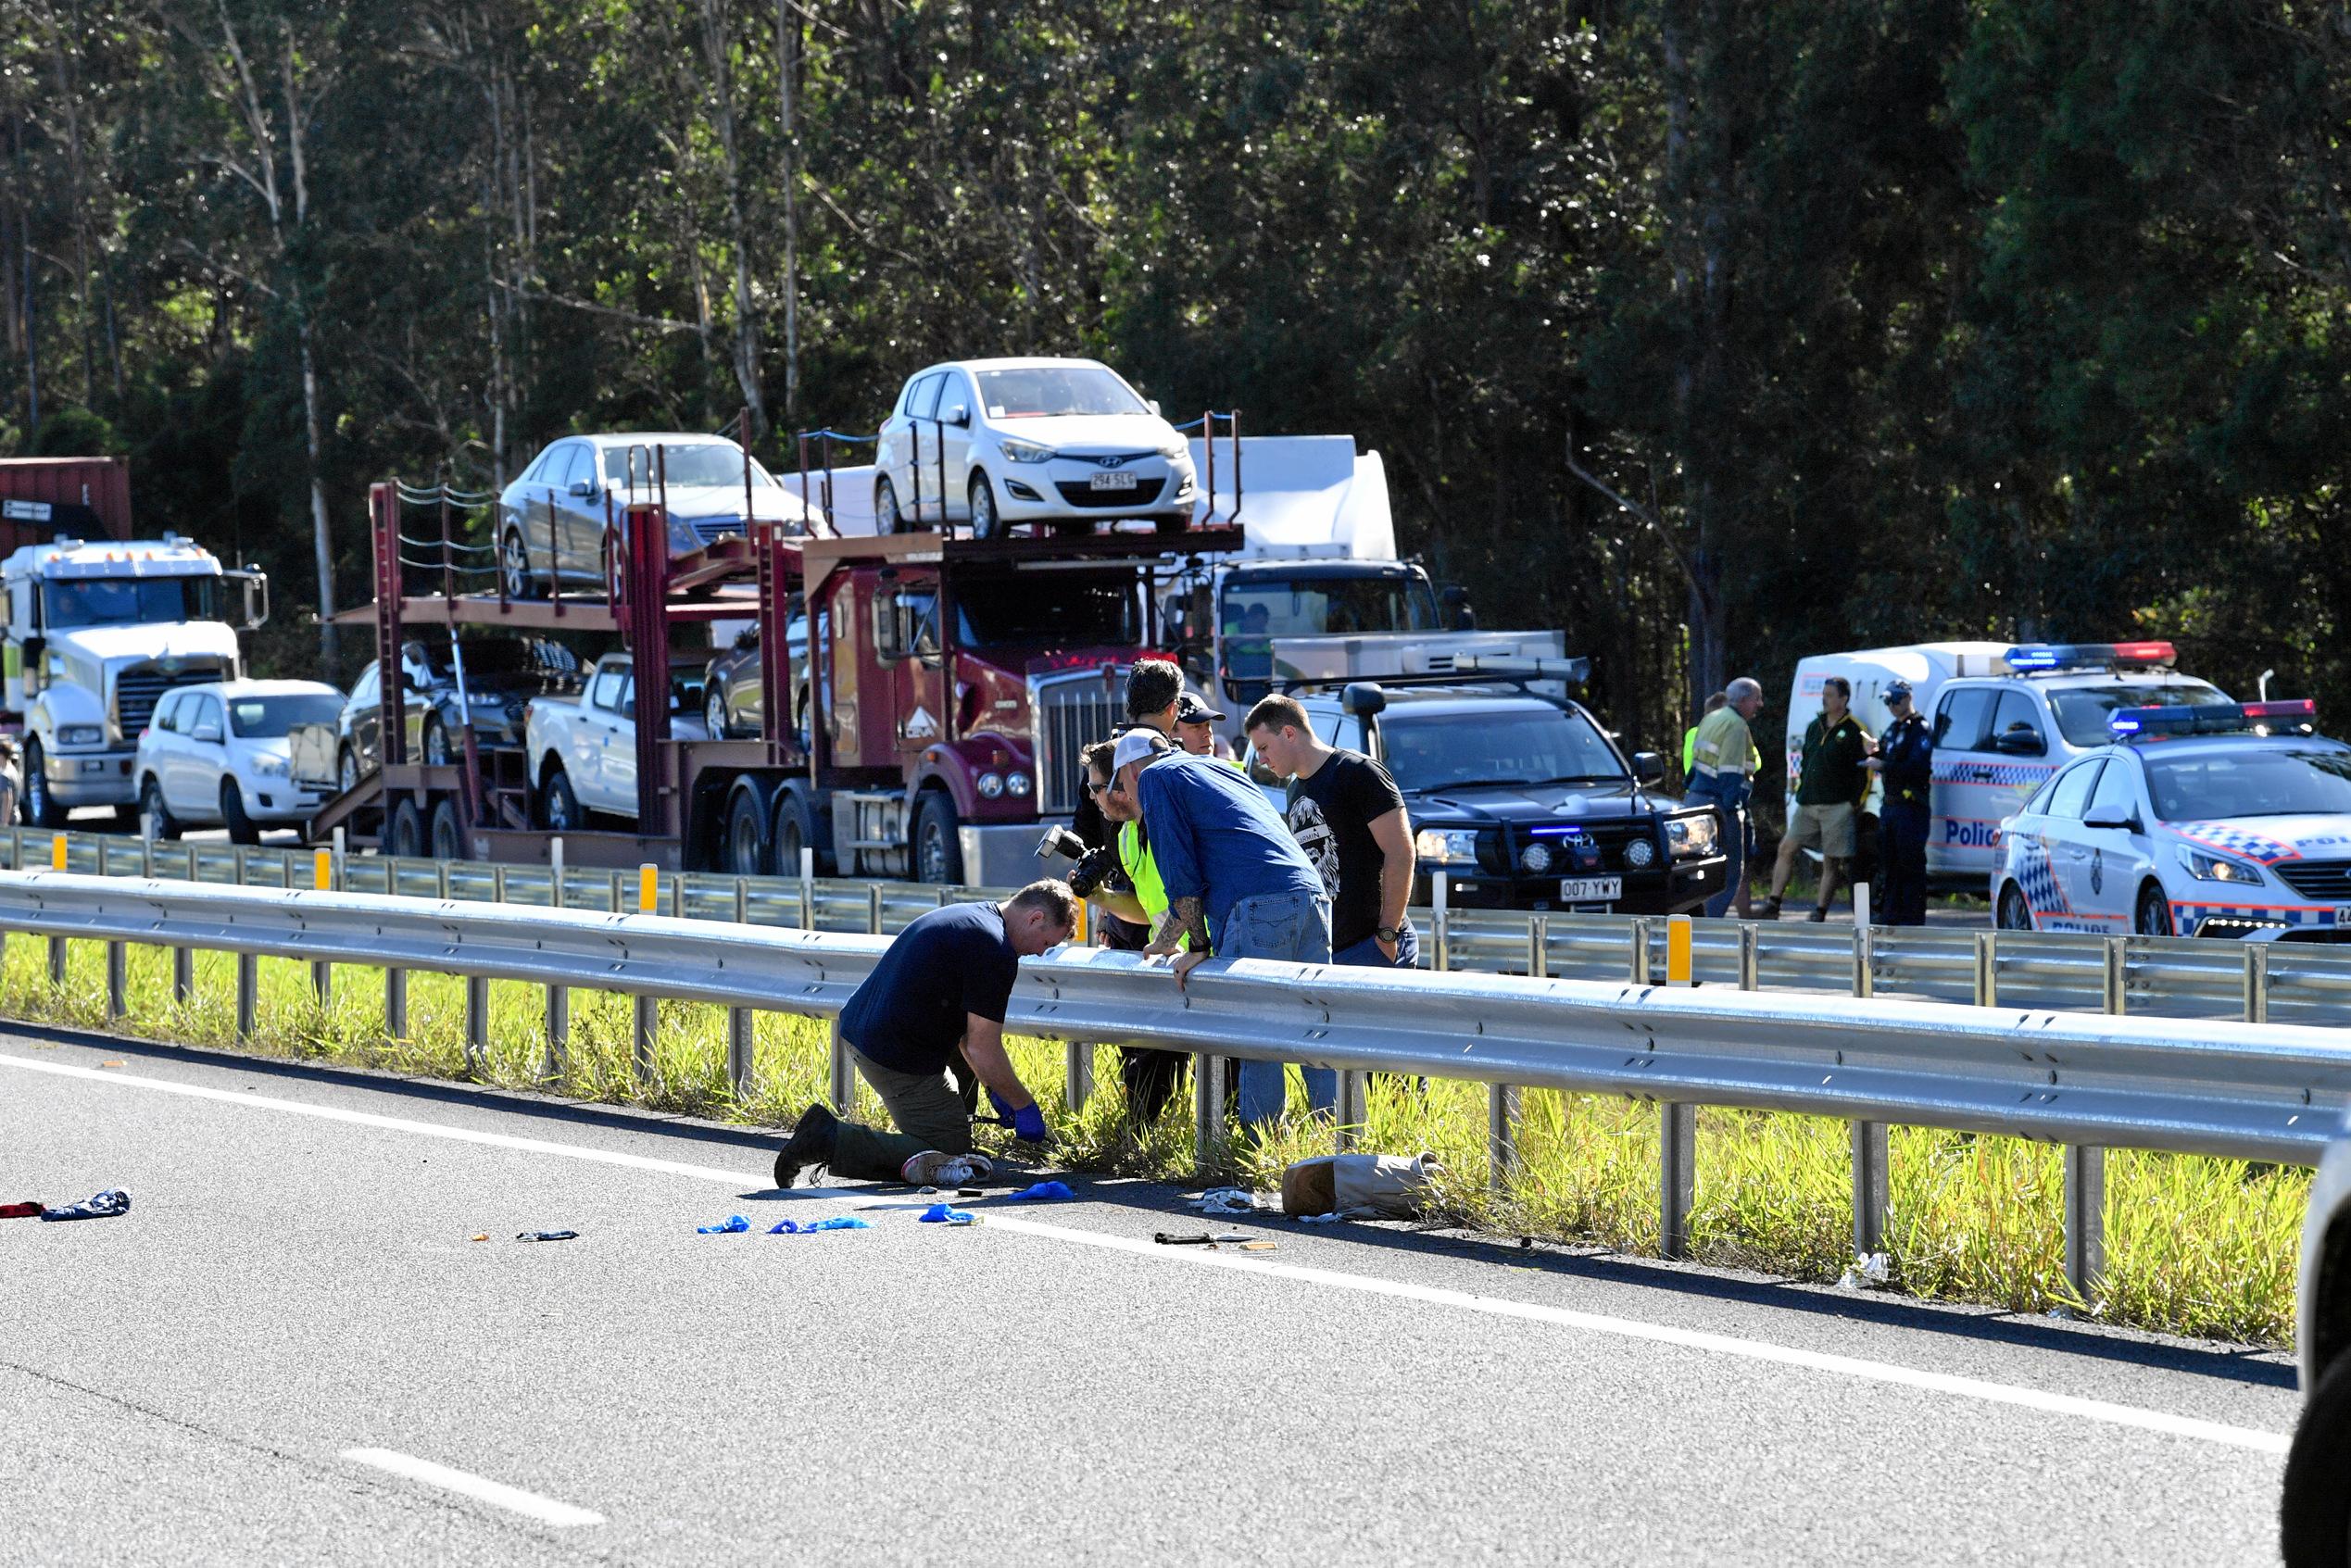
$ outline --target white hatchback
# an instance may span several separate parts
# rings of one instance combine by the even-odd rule
[[[1050,524],[1057,532],[1089,533],[1099,521],[1148,517],[1161,533],[1181,533],[1190,525],[1199,496],[1189,445],[1150,402],[1105,364],[1082,358],[1001,358],[933,365],[910,378],[879,433],[874,496],[876,527],[886,533],[968,524],[975,538],[999,538],[1018,523]]]
[[[261,826],[300,822],[329,797],[328,787],[300,784],[291,776],[289,731],[297,723],[335,723],[346,699],[333,685],[305,681],[240,680],[188,685],[167,693],[138,739],[133,769],[143,833],[150,838],[175,838],[184,826],[220,824],[237,843],[256,842]]]

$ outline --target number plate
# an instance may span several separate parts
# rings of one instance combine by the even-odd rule
[[[1098,492],[1132,492],[1138,488],[1136,473],[1121,470],[1096,473],[1089,476],[1089,489]]]
[[[1560,898],[1564,903],[1616,901],[1622,896],[1621,876],[1563,879],[1560,887]]]

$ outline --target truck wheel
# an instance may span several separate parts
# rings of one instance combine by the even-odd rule
[[[360,772],[355,750],[346,743],[338,749],[337,777],[341,793],[347,794],[358,786]]]
[[[731,727],[727,721],[727,705],[723,684],[712,683],[707,694],[705,707],[705,722],[711,739],[722,740],[729,738]]]
[[[974,470],[968,487],[969,513],[973,536],[977,539],[993,540],[1002,536],[1005,527],[996,504],[991,484],[984,470]]]
[[[418,859],[423,854],[426,839],[423,814],[412,797],[404,795],[390,807],[384,836],[384,851],[392,857],[403,859]]]
[[[738,877],[763,876],[770,873],[767,809],[757,789],[746,786],[735,790],[729,806],[723,852],[723,870]]]
[[[961,884],[965,878],[956,812],[952,800],[943,790],[925,791],[915,812],[912,834],[914,881],[933,884]]]
[[[541,824],[549,831],[559,833],[577,832],[582,828],[581,810],[574,791],[563,771],[559,767],[547,778],[542,786],[540,801]]]
[[[2307,1396],[2287,1459],[2281,1500],[2281,1547],[2286,1568],[2341,1568],[2346,1560],[2346,1540],[2351,1538],[2351,1472],[2346,1463],[2351,1461],[2351,1357],[2337,1357]]]
[[[815,846],[814,820],[803,789],[788,784],[777,792],[773,809],[771,839],[771,861],[775,875],[795,878],[798,877],[802,850]]]
[[[433,806],[429,819],[431,857],[437,860],[463,860],[469,859],[467,842],[455,801],[445,796]]]
[[[246,812],[240,787],[233,777],[222,779],[220,795],[220,808],[222,821],[232,842],[242,845],[258,844],[260,831]]]
[[[142,835],[151,841],[177,840],[181,835],[182,826],[171,815],[165,802],[157,781],[151,774],[142,782],[139,803]]]
[[[907,531],[899,508],[893,483],[886,476],[877,480],[874,495],[874,513],[877,533],[896,533]]]
[[[531,566],[526,542],[520,531],[509,529],[503,537],[500,549],[500,572],[506,596],[509,600],[524,601],[538,597],[539,582]]]
[[[422,747],[425,763],[433,765],[448,765],[455,760],[452,745],[446,726],[435,713],[428,719],[423,726]]]
[[[23,811],[27,824],[54,829],[63,828],[67,824],[69,810],[53,795],[46,775],[44,752],[39,738],[29,736],[25,742],[24,762],[26,784]]]

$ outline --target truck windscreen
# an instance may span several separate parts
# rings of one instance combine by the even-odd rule
[[[1254,577],[1228,584],[1222,597],[1221,626],[1226,638],[1439,631],[1441,625],[1437,599],[1425,577],[1384,574],[1379,576],[1283,579]]]
[[[1059,574],[1017,582],[966,579],[957,589],[959,639],[967,646],[1025,646],[1047,647],[1133,646],[1144,641],[1138,593],[1132,577],[1092,582]]]
[[[1620,784],[1628,777],[1617,754],[1591,722],[1579,712],[1513,707],[1507,713],[1415,714],[1393,709],[1379,721],[1386,764],[1403,791],[1421,792],[1481,785],[1536,785],[1571,784]]]
[[[44,626],[51,631],[112,625],[170,623],[220,620],[219,580],[207,575],[172,578],[65,580],[42,584]]]

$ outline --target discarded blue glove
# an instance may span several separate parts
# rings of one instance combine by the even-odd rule
[[[698,1227],[698,1234],[727,1234],[748,1232],[750,1227],[748,1220],[744,1216],[737,1214],[731,1216],[723,1223]]]
[[[1019,1139],[1041,1143],[1048,1139],[1049,1132],[1040,1109],[1034,1102],[1014,1113],[1012,1123],[1014,1135]]]
[[[1011,1200],[1057,1200],[1074,1198],[1074,1193],[1066,1184],[1057,1180],[1037,1183],[1024,1190],[1009,1195]]]
[[[768,1235],[802,1235],[821,1232],[873,1228],[868,1222],[851,1216],[836,1216],[819,1221],[798,1222],[787,1219],[770,1228]]]
[[[957,1210],[943,1202],[932,1206],[918,1217],[922,1223],[943,1223],[956,1225],[966,1225],[977,1223],[977,1217],[968,1211]]]
[[[43,1210],[40,1218],[44,1221],[69,1221],[101,1217],[112,1217],[127,1213],[132,1206],[128,1194],[119,1189],[108,1189],[79,1203]]]

